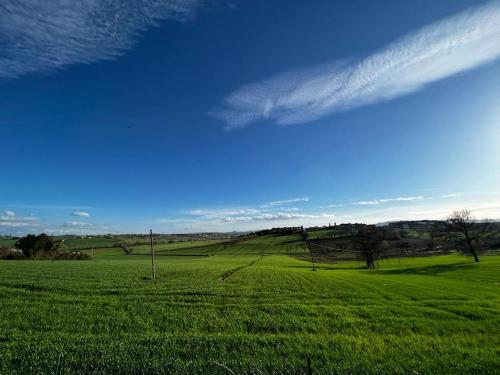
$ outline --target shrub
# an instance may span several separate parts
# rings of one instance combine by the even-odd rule
[[[30,257],[30,259],[41,259],[64,260],[86,260],[91,259],[89,255],[85,253],[78,251],[69,251],[51,250],[49,251],[38,251],[33,253]],[[14,249],[4,246],[0,246],[0,259],[7,260],[20,260],[28,258],[22,250],[18,249]]]
[[[127,243],[123,242],[120,242],[113,244],[113,247],[118,247],[122,249],[125,253],[125,254],[129,255],[132,253],[133,249],[134,248],[130,247]]]
[[[29,258],[35,255],[39,256],[56,250],[59,243],[49,236],[44,233],[37,235],[30,234],[21,238],[15,244],[16,248],[20,249],[27,258]]]
[[[13,249],[6,246],[0,246],[0,259],[9,260],[15,260],[24,259],[26,258],[23,253],[23,252],[17,249]]]

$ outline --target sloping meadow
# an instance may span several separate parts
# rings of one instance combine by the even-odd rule
[[[457,255],[382,261],[377,270],[366,270],[352,264],[319,264],[313,272],[310,263],[289,256],[292,250],[299,251],[292,238],[278,240],[274,237],[252,239],[248,247],[239,243],[197,246],[186,247],[191,256],[166,256],[157,256],[158,280],[150,279],[151,264],[147,253],[130,256],[120,254],[117,250],[103,250],[91,261],[0,261],[0,373],[50,373],[55,371],[61,352],[64,358],[63,373],[186,373],[192,374],[265,373],[400,373],[445,374],[496,373],[499,369],[500,256],[485,256],[479,264],[472,263],[471,259]],[[106,251],[114,252],[115,256],[106,256]]]

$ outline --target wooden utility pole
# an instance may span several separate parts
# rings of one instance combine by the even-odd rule
[[[155,260],[153,244],[153,234],[151,228],[150,231],[150,249],[151,253],[152,269],[152,279],[155,280],[156,278]]]
[[[306,244],[306,246],[308,249],[310,253],[312,265],[312,271],[316,271],[315,262],[313,252],[311,246],[308,244]]]

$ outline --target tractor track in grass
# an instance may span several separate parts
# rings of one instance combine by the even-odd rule
[[[229,270],[225,272],[219,277],[219,281],[224,281],[233,275],[237,272],[242,270],[243,269],[250,267],[257,263],[259,261],[263,259],[264,255],[261,255],[260,258],[256,259],[245,265],[240,266]]]

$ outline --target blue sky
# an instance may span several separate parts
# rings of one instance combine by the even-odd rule
[[[76,5],[57,0],[42,4],[33,0],[5,0],[0,7],[0,133],[1,137],[0,234],[19,234],[29,232],[70,233],[144,232],[150,228],[158,232],[226,231],[297,225],[321,225],[337,222],[378,222],[401,219],[444,218],[455,209],[470,208],[477,217],[500,218],[500,2],[463,0],[417,1],[286,1],[286,6],[277,1],[167,0],[148,3],[137,1],[91,1]]]

